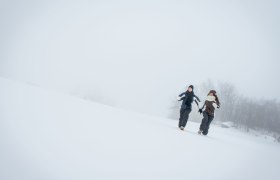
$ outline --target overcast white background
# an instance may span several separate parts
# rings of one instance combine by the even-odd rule
[[[87,1],[83,0],[71,1],[6,1],[0,0],[0,76],[21,81],[34,83],[43,87],[72,93],[91,92],[106,99],[116,106],[159,115],[166,115],[173,96],[178,94],[187,85],[192,84],[196,86],[208,79],[227,82],[234,84],[239,92],[249,97],[279,100],[278,93],[280,89],[279,78],[280,42],[280,2],[263,0],[223,1],[199,1],[173,0],[160,1],[153,0],[131,1]]]

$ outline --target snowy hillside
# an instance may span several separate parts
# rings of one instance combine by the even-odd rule
[[[0,180],[90,180],[107,180],[111,179],[130,180],[140,179],[179,180],[201,180],[220,180],[224,179],[231,180],[245,180],[278,179],[280,163],[280,145],[229,129],[212,126],[207,137],[196,135],[199,125],[200,124],[189,122],[185,131],[177,130],[177,121],[149,116],[126,111],[87,101],[55,92],[45,90],[39,87],[29,85],[0,78],[0,144]]]

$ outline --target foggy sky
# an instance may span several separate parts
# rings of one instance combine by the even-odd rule
[[[166,114],[165,110],[170,104],[171,99],[176,95],[187,85],[192,84],[197,85],[209,79],[233,83],[241,94],[255,98],[275,99],[279,100],[280,85],[278,81],[279,74],[280,40],[279,1],[269,1],[265,0],[257,1],[250,0],[238,1],[197,1],[173,0],[159,1],[154,0],[132,1],[33,1],[21,1],[0,1],[0,8],[0,76],[27,82],[31,82],[47,88],[58,89],[68,92],[95,92],[98,96],[102,96],[117,106],[159,115]]]

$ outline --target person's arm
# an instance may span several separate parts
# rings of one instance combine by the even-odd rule
[[[177,99],[179,101],[181,101],[185,99],[186,97],[182,95],[185,95],[185,92],[184,92],[180,94],[179,95]],[[182,98],[182,96],[183,96],[183,97]]]
[[[199,104],[196,98],[195,100],[196,105],[197,103],[198,110],[199,108]]]
[[[217,95],[215,95],[216,100],[215,101],[216,105],[217,103],[217,108],[220,108],[220,103],[219,99]]]
[[[201,102],[199,98],[194,94],[194,97],[199,101],[197,102]]]
[[[181,96],[185,95],[185,92],[184,92],[180,94],[179,93],[179,97],[183,97]]]
[[[201,109],[203,110],[206,105],[206,101],[205,101]]]
[[[219,103],[215,101],[214,103],[217,105],[217,108],[220,108],[220,104]]]
[[[206,100],[203,105],[199,110],[198,112],[201,114],[206,104]]]

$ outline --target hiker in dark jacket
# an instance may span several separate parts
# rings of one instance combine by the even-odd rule
[[[200,102],[199,98],[194,94],[193,89],[193,85],[190,85],[187,90],[186,92],[180,94],[178,98],[178,101],[182,101],[183,100],[180,111],[179,125],[178,125],[181,130],[185,130],[184,129],[187,123],[189,116],[190,113],[192,109],[192,103],[195,97],[199,102]],[[196,100],[195,100],[197,104],[198,104]]]
[[[209,127],[211,123],[214,118],[214,113],[215,109],[214,105],[215,103],[218,109],[220,106],[220,102],[217,95],[215,90],[211,90],[208,94],[206,98],[205,102],[202,108],[199,109],[199,112],[202,113],[203,113],[203,117],[198,134],[200,134],[207,135],[208,133]],[[205,110],[204,108],[205,106]]]

